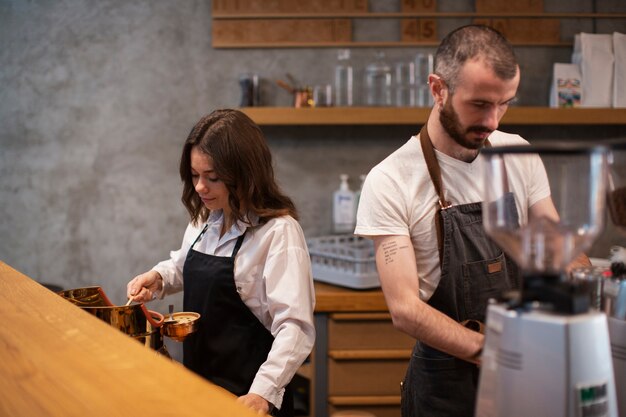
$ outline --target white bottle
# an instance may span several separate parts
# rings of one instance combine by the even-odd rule
[[[335,68],[335,106],[353,106],[353,68],[350,61],[350,49],[339,49],[337,57],[337,64]]]
[[[341,174],[340,177],[341,181],[339,189],[334,192],[333,197],[333,233],[353,233],[355,221],[355,193],[349,189],[348,178],[348,174]]]

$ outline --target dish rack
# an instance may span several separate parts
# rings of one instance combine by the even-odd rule
[[[314,280],[355,289],[368,289],[381,287],[376,269],[374,247],[372,240],[352,235],[332,235],[306,239],[311,259],[313,275]]]

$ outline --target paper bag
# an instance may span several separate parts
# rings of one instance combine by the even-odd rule
[[[613,101],[613,78],[614,66],[613,43],[613,35],[607,34],[596,34],[580,33],[580,51],[574,50],[573,61],[577,59],[577,53],[580,53],[580,64],[582,79],[582,107],[612,107]]]
[[[615,32],[613,35],[614,62],[613,107],[626,108],[626,34]]]
[[[550,103],[550,107],[579,107],[581,104],[582,82],[580,70],[578,64],[559,63],[555,63],[553,69]]]

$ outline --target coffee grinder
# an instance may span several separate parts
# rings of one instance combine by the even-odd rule
[[[608,160],[606,147],[556,144],[496,147],[483,149],[481,155],[483,166],[483,223],[488,234],[520,267],[522,278],[521,289],[492,302],[488,307],[485,337],[476,409],[476,417],[617,417],[616,392],[606,314],[589,309],[589,293],[583,284],[567,279],[567,266],[580,254],[588,250],[603,228],[605,211]],[[530,204],[529,216],[509,216],[505,204],[510,200],[511,178],[518,179],[521,174],[547,178],[555,211],[538,216],[533,213],[542,203],[532,208],[533,201],[519,200],[532,196],[532,189],[515,195],[517,209]],[[530,171],[522,174],[521,166],[531,167]]]

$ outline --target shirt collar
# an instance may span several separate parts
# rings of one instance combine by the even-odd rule
[[[243,234],[248,227],[253,227],[259,225],[259,216],[252,212],[248,212],[244,217],[244,221],[238,220],[233,224],[228,232],[238,232],[235,234],[239,235]],[[224,221],[224,217],[223,210],[212,210],[209,215],[207,220],[207,224],[211,225],[212,224],[221,226]]]

